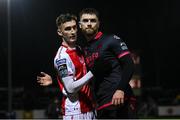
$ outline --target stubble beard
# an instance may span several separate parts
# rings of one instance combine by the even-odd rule
[[[95,30],[91,29],[86,29],[84,32],[85,35],[88,36],[92,36],[96,33]]]

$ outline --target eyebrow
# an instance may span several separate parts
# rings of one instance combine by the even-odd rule
[[[71,30],[71,28],[75,28],[74,29],[78,26],[76,25],[72,26],[68,26],[64,29],[67,30]]]

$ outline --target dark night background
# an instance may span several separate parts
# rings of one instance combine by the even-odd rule
[[[178,93],[180,83],[179,76],[179,51],[180,19],[179,9],[180,1],[178,0],[113,0],[102,1],[98,0],[11,0],[11,13],[10,17],[11,21],[12,59],[12,84],[13,88],[20,87],[24,88],[23,94],[30,91],[34,93],[29,96],[33,98],[38,97],[44,88],[40,87],[36,82],[36,76],[40,71],[44,71],[54,76],[53,63],[54,56],[59,46],[59,39],[56,32],[56,28],[55,19],[60,13],[69,12],[76,14],[83,8],[88,7],[94,7],[100,12],[101,20],[101,31],[108,33],[113,33],[119,35],[128,45],[129,49],[141,51],[140,52],[143,75],[142,83],[144,88],[162,88],[164,89],[163,93],[169,90],[174,90]],[[8,84],[8,67],[7,59],[8,53],[8,29],[7,0],[0,0],[0,88],[7,88]],[[7,97],[1,96],[1,100]]]

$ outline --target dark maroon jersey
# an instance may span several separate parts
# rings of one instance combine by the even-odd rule
[[[101,32],[99,32],[94,39],[90,41],[84,49],[85,58],[87,66],[93,72],[94,76],[94,82],[93,86],[96,99],[99,107],[112,105],[111,104],[112,96],[117,89],[122,89],[125,93],[125,95],[129,96],[133,95],[131,88],[129,84],[130,79],[129,79],[122,81],[122,74],[123,70],[121,60],[124,57],[130,54],[130,53],[127,46],[123,40],[117,36],[115,35],[105,35]]]

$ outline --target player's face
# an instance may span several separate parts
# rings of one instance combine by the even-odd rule
[[[80,18],[80,25],[79,25],[81,29],[82,32],[87,35],[93,35],[97,33],[99,28],[99,21],[96,15],[94,14],[82,14],[82,16]]]
[[[63,41],[64,41],[68,44],[71,44],[76,42],[77,38],[77,25],[75,20],[71,20],[71,21],[66,22],[61,25],[58,29],[58,34],[62,37]]]

